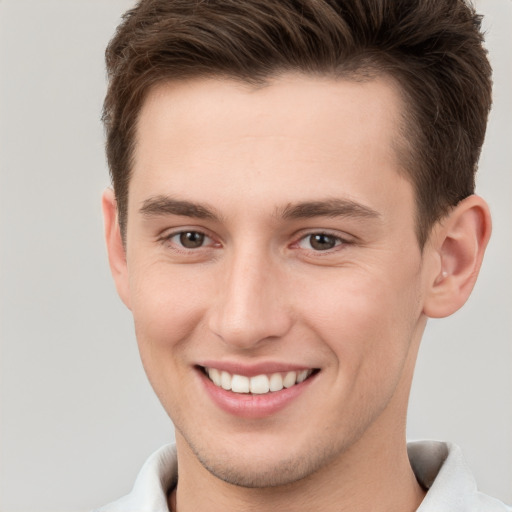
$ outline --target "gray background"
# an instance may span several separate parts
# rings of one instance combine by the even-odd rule
[[[108,271],[102,235],[100,195],[108,180],[103,153],[103,133],[99,118],[105,86],[103,50],[122,14],[133,2],[125,0],[0,0],[0,447],[0,509],[4,512],[79,512],[104,503],[128,492],[143,461],[154,449],[173,439],[172,427],[148,385],[139,362],[130,316],[118,299]],[[476,4],[487,15],[488,44],[495,69],[495,106],[482,159],[478,190],[489,201],[494,217],[494,233],[480,280],[468,305],[450,319],[430,321],[424,341],[411,398],[409,438],[449,439],[462,446],[482,490],[512,503],[512,172],[512,99],[512,2],[508,0],[482,0]]]

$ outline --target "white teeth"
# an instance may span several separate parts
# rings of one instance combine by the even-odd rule
[[[231,381],[231,390],[236,393],[249,393],[249,378],[244,376],[238,375],[233,375]]]
[[[287,372],[286,374],[280,373],[276,373],[269,375],[262,374],[253,377],[249,377],[218,370],[214,368],[205,368],[206,372],[211,380],[215,385],[228,391],[230,390],[236,393],[244,393],[263,394],[280,391],[284,388],[289,388],[304,381],[313,373],[313,369],[303,370],[298,372],[294,371]]]
[[[283,380],[283,385],[285,388],[289,388],[295,384],[296,382],[296,375],[297,375],[295,371],[291,371],[286,374],[286,375]]]
[[[309,370],[303,370],[297,374],[297,383],[303,382],[309,375]]]
[[[228,372],[222,371],[221,374],[221,387],[226,390],[230,390],[231,388],[231,384],[232,378],[230,374]]]
[[[282,374],[276,373],[271,375],[269,383],[269,390],[273,392],[282,390],[284,386],[283,385],[283,379],[281,375]]]
[[[221,386],[221,376],[220,371],[214,368],[210,368],[212,369],[208,369],[208,374],[211,380],[219,387]]]
[[[258,375],[250,379],[250,389],[251,393],[258,394],[264,394],[269,392],[270,388],[269,378],[265,375]]]

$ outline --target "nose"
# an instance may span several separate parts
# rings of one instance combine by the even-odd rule
[[[213,302],[209,317],[209,328],[225,343],[239,350],[248,350],[253,349],[267,341],[275,340],[285,335],[292,327],[292,317],[291,306],[288,302],[284,284],[285,279],[278,263],[263,254],[248,254],[249,250],[229,257],[225,263],[225,270],[220,277],[218,293]]]

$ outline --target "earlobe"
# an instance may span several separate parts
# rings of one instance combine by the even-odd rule
[[[481,265],[485,250],[491,234],[491,220],[488,206],[484,200],[478,196],[472,195],[459,203],[433,230],[430,249],[435,256],[436,264],[432,273],[429,277],[430,281],[424,305],[424,313],[429,317],[436,318],[447,317],[462,307],[469,297],[476,281]]]
[[[111,271],[119,296],[126,306],[130,309],[130,301],[129,286],[128,269],[125,249],[118,220],[117,209],[117,204],[113,190],[109,188],[104,191],[102,198],[102,206],[104,221],[104,230],[109,262]]]

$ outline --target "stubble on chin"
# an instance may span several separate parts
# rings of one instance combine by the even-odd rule
[[[304,450],[298,450],[290,451],[287,456],[277,461],[266,458],[264,454],[257,458],[248,459],[243,453],[234,456],[228,453],[213,453],[209,450],[190,442],[182,435],[183,439],[198,462],[214,477],[228,484],[249,489],[263,489],[292,486],[329,465],[338,457],[343,448],[338,446],[338,450],[313,443]]]

